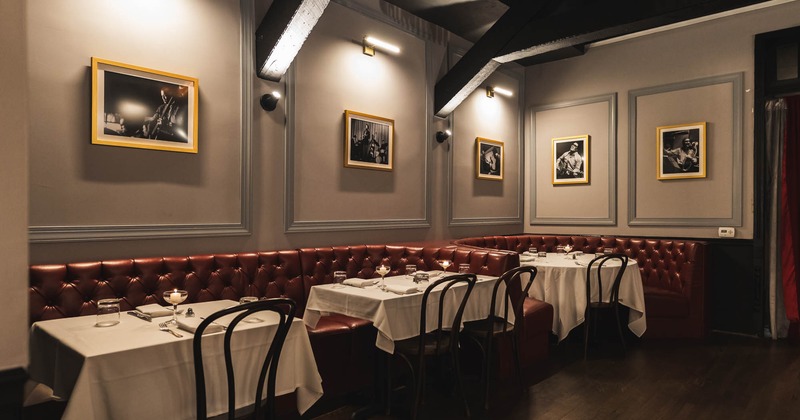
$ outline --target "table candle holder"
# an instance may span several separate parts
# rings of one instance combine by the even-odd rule
[[[174,289],[163,292],[163,296],[165,301],[173,305],[173,319],[167,322],[177,325],[177,305],[185,301],[188,296],[188,292],[185,290]]]

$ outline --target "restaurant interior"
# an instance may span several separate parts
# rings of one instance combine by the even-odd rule
[[[800,412],[796,391],[800,372],[798,297],[800,218],[800,132],[800,2],[793,0],[588,1],[460,0],[4,0],[0,5],[0,116],[4,158],[0,170],[0,248],[7,261],[0,265],[0,417],[33,419],[222,418],[264,408],[269,418],[644,418],[787,418]],[[240,355],[235,377],[227,378],[224,351]],[[255,403],[256,384],[268,367],[264,402]],[[225,380],[238,386],[233,401]]]

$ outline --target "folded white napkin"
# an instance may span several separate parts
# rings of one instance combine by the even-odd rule
[[[136,307],[136,310],[151,316],[153,318],[166,316],[170,316],[174,313],[171,307],[163,307],[157,304],[149,304],[145,305]],[[183,312],[183,309],[179,309],[175,312],[179,314]]]
[[[390,284],[386,286],[386,290],[390,291],[390,292],[403,295],[404,294],[409,294],[416,293],[419,291],[417,286],[413,286],[397,285]]]
[[[191,333],[195,333],[203,319],[199,318],[184,318],[178,318],[178,327],[183,330],[187,331]],[[223,331],[224,329],[223,325],[214,323],[212,323],[206,327],[203,333],[204,335]]]
[[[441,270],[432,270],[428,271],[417,271],[417,273],[426,273],[429,275],[429,279],[431,279],[437,276],[439,276],[443,274],[443,271]]]
[[[350,278],[343,281],[343,284],[356,287],[363,288],[375,284],[377,280],[375,279]]]
[[[521,262],[527,262],[534,261],[536,257],[532,256],[520,255],[520,257],[519,257]]]

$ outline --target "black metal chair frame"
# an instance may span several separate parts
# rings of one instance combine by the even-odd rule
[[[623,354],[626,352],[625,343],[619,312],[619,291],[620,283],[628,264],[629,257],[624,254],[615,253],[601,256],[595,258],[587,265],[586,274],[586,306],[584,318],[584,359],[588,357],[589,330],[594,329],[596,335],[597,328],[597,310],[610,309],[614,313],[616,320],[617,328],[622,347]],[[611,294],[608,302],[603,301],[602,271],[603,265],[611,260],[617,260],[622,264],[614,279],[611,290]],[[592,299],[591,293],[592,287],[592,267],[597,262],[597,276],[598,298],[596,301]]]
[[[425,356],[441,356],[450,353],[455,375],[457,390],[463,400],[466,417],[469,417],[469,409],[462,385],[459,364],[459,331],[461,327],[461,319],[469,297],[477,279],[476,274],[455,274],[435,281],[426,288],[421,301],[420,324],[420,334],[415,337],[397,342],[395,346],[395,353],[405,361],[409,368],[414,386],[414,402],[412,410],[412,418],[416,418],[422,401],[425,384]],[[466,290],[453,319],[452,325],[444,329],[443,322],[444,300],[447,293],[452,287],[461,283],[466,283]],[[436,330],[427,333],[427,302],[432,290],[443,284],[438,301],[438,321]],[[389,392],[391,392],[391,372],[386,377],[389,385]],[[415,375],[414,366],[415,362],[418,367]],[[435,346],[430,346],[430,342],[435,342]],[[391,362],[387,370],[391,371]]]
[[[489,409],[489,385],[491,373],[492,355],[492,345],[495,337],[504,336],[510,334],[517,381],[519,385],[523,385],[517,335],[521,330],[508,322],[509,306],[513,308],[516,325],[524,322],[523,306],[529,290],[538,272],[537,268],[532,266],[520,266],[507,271],[498,278],[493,288],[491,303],[487,318],[481,320],[465,322],[463,333],[478,344],[483,356],[481,380],[484,397],[484,408]],[[497,295],[501,284],[505,285],[503,304],[503,316],[496,315]],[[522,287],[522,274],[529,274],[529,281]]]
[[[224,337],[224,349],[228,395],[228,419],[235,419],[235,387],[232,356],[231,355],[231,337],[237,325],[246,317],[257,312],[268,311],[277,313],[279,318],[275,333],[262,365],[255,393],[253,419],[264,417],[271,419],[275,419],[275,387],[278,365],[281,351],[295,314],[296,304],[293,299],[283,298],[274,298],[243,304],[217,311],[203,320],[196,330],[193,340],[194,367],[196,388],[196,411],[198,419],[207,419],[205,378],[203,369],[202,344],[203,333],[207,327],[222,317],[230,314],[239,313],[228,325]],[[267,388],[266,405],[264,409],[262,398],[265,382]],[[267,410],[262,415],[262,409]]]

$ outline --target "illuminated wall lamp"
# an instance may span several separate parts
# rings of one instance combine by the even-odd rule
[[[274,91],[271,93],[263,95],[260,99],[260,105],[264,110],[269,112],[275,110],[278,102],[281,97],[281,95],[278,91]]]
[[[503,88],[490,86],[486,86],[486,96],[490,98],[493,98],[495,94],[496,93],[509,97],[513,96],[513,92],[509,90]]]
[[[441,131],[437,131],[436,136],[436,140],[438,143],[442,143],[448,139],[452,134],[451,130],[447,129],[448,130]]]
[[[376,49],[397,54],[401,53],[399,47],[376,38],[369,36],[363,37],[363,54],[370,56],[374,56]]]

